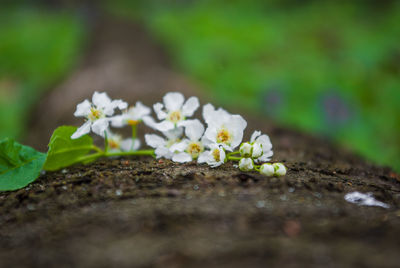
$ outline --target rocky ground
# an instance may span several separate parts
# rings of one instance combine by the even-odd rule
[[[249,123],[248,132],[259,129],[268,133],[274,145],[274,161],[284,162],[289,172],[284,178],[268,178],[254,172],[241,172],[230,164],[215,169],[193,163],[179,164],[164,160],[155,160],[150,157],[102,160],[87,166],[79,165],[61,171],[44,174],[34,183],[20,191],[0,193],[0,267],[218,267],[266,267],[270,265],[289,267],[399,267],[400,260],[400,176],[387,168],[374,166],[355,155],[315,137],[279,127],[269,121],[261,122],[256,115],[245,116]],[[44,98],[33,113],[31,130],[27,142],[36,148],[44,148],[53,129],[62,124],[78,124],[72,117],[76,103],[91,95],[93,90],[106,90],[114,97],[121,97],[132,103],[140,98],[148,105],[159,99],[166,91],[175,90],[183,91],[186,96],[199,95],[195,86],[172,69],[162,49],[155,44],[142,28],[124,21],[105,19],[95,27],[87,54],[76,71]],[[372,192],[377,199],[390,205],[389,209],[377,207],[361,207],[344,201],[344,194],[351,191]]]

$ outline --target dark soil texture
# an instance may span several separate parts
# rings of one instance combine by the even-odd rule
[[[355,155],[317,138],[277,126],[256,116],[244,116],[249,122],[247,134],[257,129],[269,133],[274,147],[273,161],[283,162],[288,168],[288,174],[280,178],[269,178],[253,172],[241,172],[230,163],[214,169],[194,163],[180,164],[165,160],[155,160],[150,157],[134,158],[103,159],[87,166],[80,165],[56,172],[44,174],[34,183],[23,189],[13,192],[0,193],[0,267],[267,267],[271,266],[292,267],[400,267],[400,176],[389,169],[372,165]],[[109,77],[111,91],[126,94],[128,102],[132,99],[157,100],[165,93],[156,89],[164,84],[186,86],[185,95],[197,93],[192,85],[169,69],[167,61],[147,60],[146,55],[152,52],[152,43],[136,26],[116,21],[97,36],[106,38],[107,34],[114,35],[112,41],[91,49],[78,71],[48,95],[33,113],[32,136],[28,137],[29,144],[44,146],[50,129],[71,121],[77,96],[66,89],[79,88],[86,74],[89,81],[95,66],[100,69],[108,64],[99,55],[109,55],[102,50],[109,46],[118,45],[113,60],[123,59],[132,72],[128,82],[112,86],[113,81],[119,81],[120,71]],[[344,194],[351,191],[372,192],[377,199],[388,204],[391,208],[357,206],[344,201]],[[140,57],[148,64],[137,70],[123,54],[140,55],[133,47],[148,51]],[[131,86],[144,77],[155,77],[149,82],[140,84],[138,92],[127,94],[123,86]],[[62,95],[59,114],[57,108],[45,105]],[[132,31],[136,34],[124,43],[117,38],[126,35]],[[47,118],[40,118],[41,110],[51,109]],[[85,98],[90,94],[82,93]]]

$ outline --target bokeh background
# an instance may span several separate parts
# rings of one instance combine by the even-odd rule
[[[388,165],[400,172],[400,1],[357,1],[235,0],[183,0],[179,1],[157,0],[123,1],[23,1],[4,3],[0,9],[0,138],[13,137],[22,140],[26,134],[31,110],[46,91],[50,90],[72,72],[85,52],[91,17],[95,11],[123,18],[142,24],[160,45],[165,48],[176,70],[194,81],[212,98],[222,105],[233,106],[271,119],[285,126],[328,138],[340,146],[344,146],[378,164]]]

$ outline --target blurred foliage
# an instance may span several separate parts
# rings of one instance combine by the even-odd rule
[[[265,1],[250,0],[234,1],[214,0],[184,1],[148,1],[109,1],[109,8],[116,14],[130,17],[145,23],[159,40],[167,46],[178,67],[209,89],[209,93],[226,105],[239,105],[243,108],[256,109],[286,125],[325,135],[381,164],[388,164],[400,171],[400,1],[339,1],[335,2],[321,1]]]
[[[9,137],[15,138],[22,135],[28,123],[30,109],[44,91],[51,86],[69,71],[78,58],[78,53],[81,47],[84,36],[84,29],[79,19],[75,16],[68,13],[53,10],[52,12],[36,8],[27,8],[7,7],[3,6],[0,12],[0,138]]]

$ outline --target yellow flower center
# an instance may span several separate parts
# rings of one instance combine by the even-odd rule
[[[230,144],[232,137],[228,130],[224,128],[221,128],[217,133],[217,142],[220,143]]]
[[[114,140],[110,140],[108,141],[109,147],[109,148],[114,149],[119,149],[120,147],[120,143],[118,141]]]
[[[93,107],[90,110],[90,115],[89,113],[88,117],[91,121],[95,121],[103,117],[103,112],[100,110]]]
[[[138,125],[140,121],[138,120],[131,120],[133,119],[127,121],[128,125],[133,126],[134,126]]]
[[[198,158],[199,154],[203,151],[204,151],[204,147],[202,146],[200,142],[193,142],[189,144],[187,148],[187,151],[191,156],[194,159]]]
[[[174,123],[176,123],[180,122],[183,118],[180,110],[178,110],[176,111],[170,112],[168,116],[168,120]]]
[[[220,150],[218,149],[214,149],[212,153],[213,156],[215,161],[218,162],[220,162],[221,158],[220,160]]]

